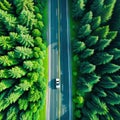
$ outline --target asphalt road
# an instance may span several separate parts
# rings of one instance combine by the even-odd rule
[[[69,27],[68,4],[68,0],[60,0],[60,57],[61,65],[60,63],[61,69],[61,95],[62,93],[61,98],[61,120],[71,120],[72,118],[72,116],[71,112],[72,114],[71,102],[72,98],[71,91],[72,90],[71,83],[72,79],[71,81],[71,71],[70,56],[71,58],[70,51],[70,40],[69,35],[70,37]]]
[[[69,36],[69,32],[68,23],[69,25],[68,16],[68,7],[67,0],[49,0],[49,81],[48,85],[49,85],[48,89],[47,102],[47,108],[46,106],[47,112],[47,120],[61,120],[65,119],[67,120],[71,120],[72,116],[71,111],[72,113],[71,106],[71,70],[70,65],[71,67],[69,60],[70,62],[70,49]],[[60,81],[61,87],[60,89],[56,89],[55,86],[55,78],[59,78],[60,76]],[[60,61],[60,65],[59,67],[59,63]]]
[[[59,115],[59,91],[60,93],[59,89],[56,89],[55,86],[55,78],[58,78],[58,61],[59,63],[58,54],[58,4],[57,0],[49,0],[49,77],[48,90],[47,107],[47,120],[54,120],[58,119]]]

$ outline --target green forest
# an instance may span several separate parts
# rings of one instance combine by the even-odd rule
[[[74,82],[73,91],[73,114],[74,120],[116,120],[120,119],[120,0],[71,0],[70,5],[71,9],[72,23],[71,27],[72,29],[72,52],[73,60],[72,58],[73,70],[73,84]]]
[[[47,80],[45,76],[45,65],[44,60],[45,61],[47,55],[46,38],[44,28],[45,27],[43,17],[43,11],[45,7],[45,1],[39,0],[0,0],[0,120],[39,120],[40,116],[40,111],[43,107],[45,103],[46,91]]]

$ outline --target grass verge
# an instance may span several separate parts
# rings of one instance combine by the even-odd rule
[[[73,111],[73,115],[71,116],[73,116],[73,120],[75,120],[74,116],[75,106],[74,101],[73,103],[73,98],[75,94],[77,89],[76,88],[76,79],[78,78],[77,73],[77,64],[75,60],[73,51],[72,52],[72,106],[73,110],[71,111]],[[71,12],[72,8],[72,1],[70,0],[69,3],[69,8],[70,22],[70,33],[71,47],[74,39],[75,39],[76,35],[75,29],[77,25],[77,23],[73,20],[72,15],[72,10]]]
[[[45,43],[47,47],[47,38],[48,24],[48,0],[46,3],[46,6],[43,12],[43,20],[45,27],[44,25],[44,29],[43,36],[46,43]],[[44,63],[45,73],[45,78],[47,81],[46,85],[47,83],[48,85],[48,47],[46,50],[46,56],[43,63]],[[39,120],[46,120],[46,101],[45,103],[42,110],[40,112],[40,116]],[[46,91],[47,93],[47,88]]]

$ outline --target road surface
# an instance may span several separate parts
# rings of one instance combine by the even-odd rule
[[[48,85],[49,85],[48,89],[47,102],[47,120],[61,120],[65,119],[67,120],[71,120],[72,116],[71,111],[72,113],[71,106],[71,81],[70,55],[70,51],[69,34],[68,23],[69,25],[68,16],[68,5],[67,0],[49,0],[49,81]],[[59,78],[60,76],[61,83],[61,87],[60,89],[56,89],[55,86],[55,78]]]
[[[70,42],[69,35],[70,37],[69,31],[69,27],[68,10],[68,0],[60,0],[60,58],[61,74],[62,72],[61,77],[61,87],[62,85],[61,92],[62,96],[61,97],[62,102],[61,105],[61,120],[71,120],[72,118],[72,116],[71,111],[72,113],[71,104],[71,95],[72,97],[71,92],[72,88],[71,83],[72,79],[71,81],[71,71],[70,56],[71,58],[70,51]]]

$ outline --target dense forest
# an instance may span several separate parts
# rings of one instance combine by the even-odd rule
[[[71,0],[72,10],[72,18],[74,22],[74,26],[72,31],[76,31],[74,37],[72,41],[73,62],[76,66],[77,71],[73,71],[74,78],[76,91],[73,94],[74,111],[74,115],[73,115],[75,120],[116,120],[120,119],[120,0]]]
[[[43,12],[42,12],[45,6],[45,1],[41,0],[0,0],[0,120],[37,120],[39,119],[40,111],[45,103],[46,89],[46,81],[47,81],[44,76],[45,76],[44,60],[46,56],[46,51],[45,36],[43,36],[44,23],[43,20]]]

